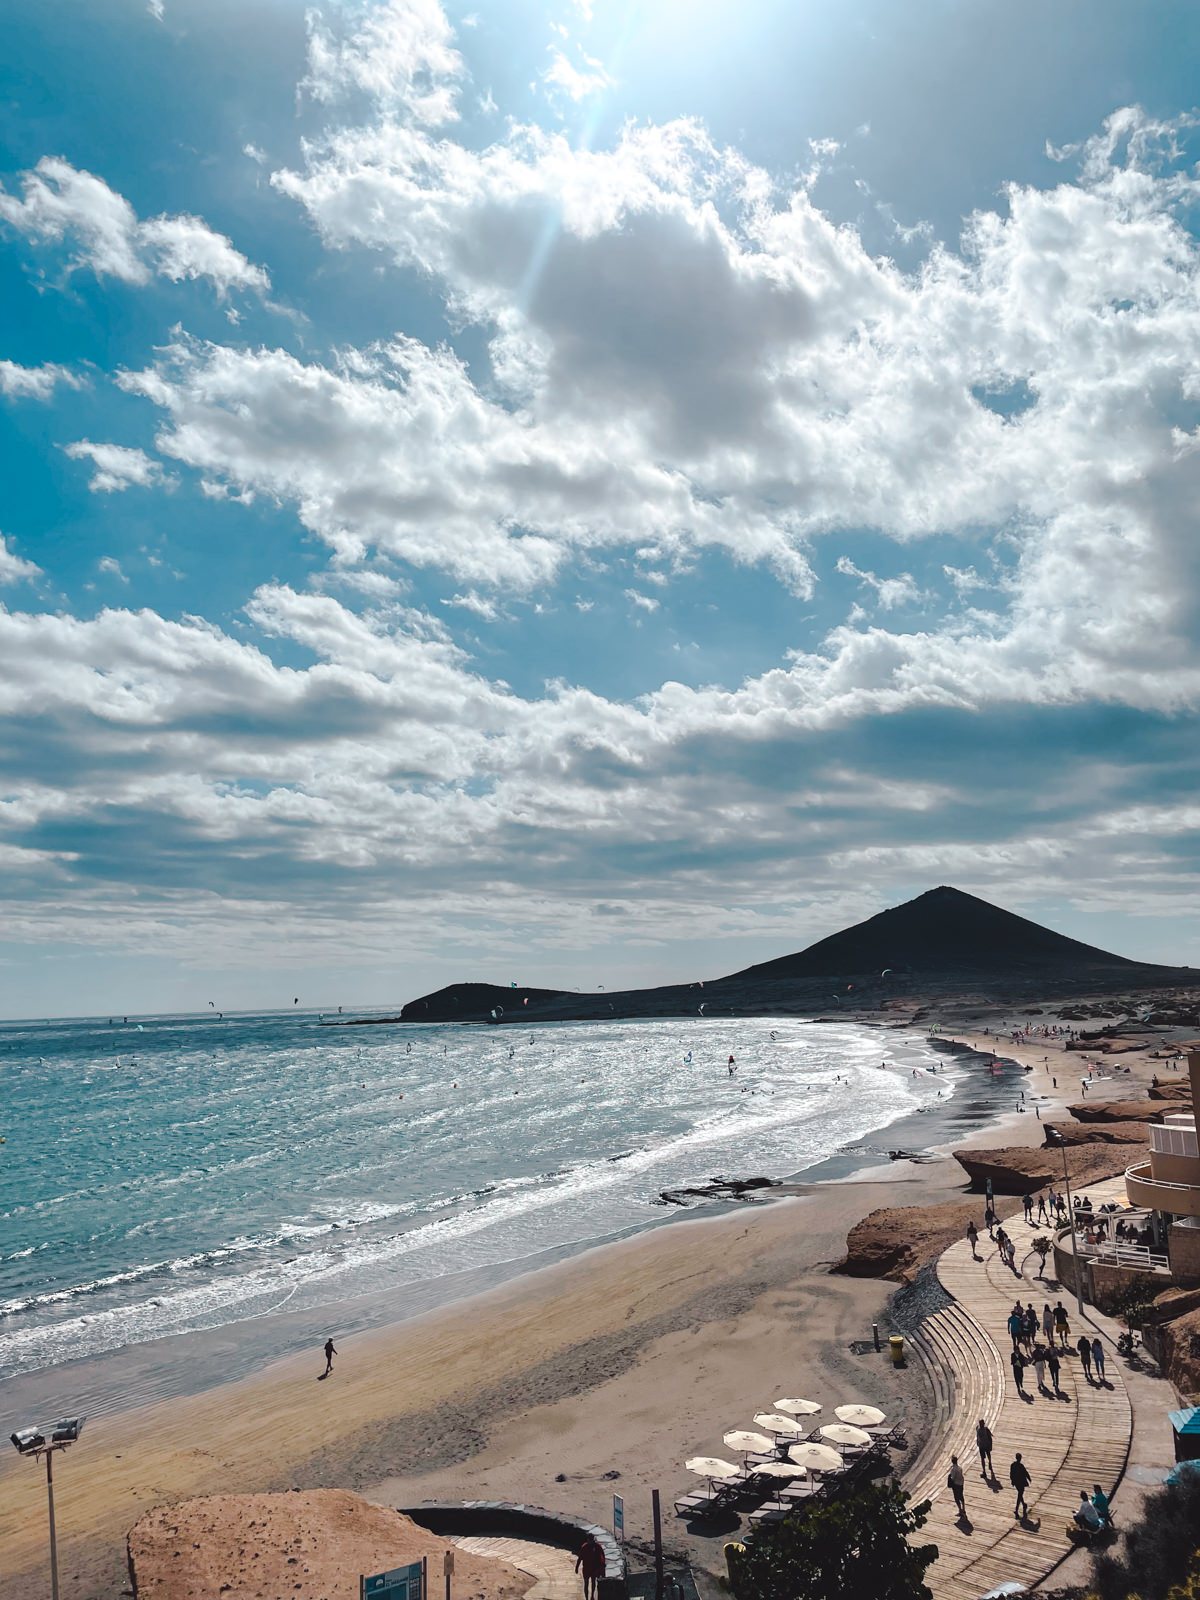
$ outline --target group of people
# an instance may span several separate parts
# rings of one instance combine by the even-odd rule
[[[1086,1491],[1080,1491],[1080,1504],[1073,1513],[1073,1520],[1077,1526],[1093,1533],[1112,1525],[1111,1505],[1100,1484],[1094,1484],[1091,1498]],[[1019,1521],[1028,1515],[1026,1492],[1033,1482],[1031,1474],[1019,1450],[1009,1466],[1008,1479],[1015,1492],[1014,1517]],[[982,1479],[995,1482],[993,1462],[994,1437],[985,1420],[980,1418],[976,1428],[976,1444],[980,1461]],[[966,1519],[965,1476],[957,1455],[952,1455],[947,1481],[952,1492],[960,1517]]]
[[[1017,1390],[1025,1395],[1024,1378],[1027,1367],[1033,1365],[1039,1393],[1060,1394],[1060,1354],[1073,1349],[1079,1356],[1088,1384],[1105,1382],[1105,1352],[1101,1339],[1081,1334],[1075,1345],[1071,1346],[1069,1317],[1061,1301],[1052,1308],[1045,1302],[1040,1319],[1031,1302],[1024,1306],[1017,1300],[1007,1320],[1007,1326],[1012,1342],[1010,1361]],[[1048,1389],[1044,1379],[1048,1370],[1052,1387]]]

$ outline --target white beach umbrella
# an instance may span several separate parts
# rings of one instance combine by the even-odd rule
[[[804,1442],[789,1447],[788,1455],[796,1464],[804,1466],[810,1470],[832,1472],[841,1470],[843,1463],[839,1453],[827,1445]]]
[[[770,1452],[774,1447],[774,1441],[766,1435],[747,1430],[734,1430],[723,1434],[723,1442],[732,1449],[747,1452]]]
[[[801,1435],[806,1431],[803,1425],[799,1424],[794,1418],[777,1413],[763,1413],[754,1415],[754,1422],[764,1429],[774,1434],[795,1437]]]
[[[862,1446],[871,1444],[872,1440],[870,1434],[858,1428],[842,1423],[822,1426],[819,1431],[822,1438],[842,1446]]]
[[[793,1415],[811,1415],[819,1413],[822,1408],[820,1404],[808,1400],[795,1398],[777,1399],[774,1403],[776,1411]]]
[[[689,1458],[685,1463],[685,1469],[711,1479],[726,1479],[739,1475],[742,1469],[735,1465],[719,1458],[707,1457]]]
[[[771,1461],[756,1465],[752,1470],[758,1475],[766,1475],[783,1479],[796,1479],[807,1475],[807,1468],[794,1463],[783,1461]]]
[[[885,1413],[877,1408],[860,1404],[848,1404],[835,1408],[835,1415],[841,1422],[860,1427],[880,1426],[885,1420]]]

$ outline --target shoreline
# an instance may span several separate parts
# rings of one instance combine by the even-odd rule
[[[964,1072],[945,1102],[906,1112],[803,1168],[785,1174],[747,1200],[715,1198],[681,1206],[663,1204],[641,1222],[510,1259],[422,1280],[411,1287],[398,1313],[396,1291],[359,1295],[337,1307],[315,1307],[299,1313],[278,1309],[143,1341],[18,1374],[4,1380],[0,1417],[4,1432],[42,1411],[83,1412],[94,1418],[121,1414],[147,1404],[186,1398],[263,1372],[325,1338],[332,1323],[348,1338],[406,1324],[428,1313],[463,1305],[596,1249],[612,1248],[684,1221],[714,1219],[813,1193],[818,1185],[894,1170],[888,1149],[902,1148],[940,1153],[974,1139],[986,1128],[1000,1125],[1003,1114],[995,1104],[999,1081],[971,1085]],[[940,1055],[939,1045],[913,1025],[882,1024],[891,1044]],[[817,1019],[874,1030],[872,1022],[854,1018]],[[964,1046],[957,1054],[978,1057],[983,1053]]]
[[[607,1520],[612,1470],[620,1471],[630,1538],[648,1534],[648,1486],[674,1496],[688,1483],[683,1454],[719,1449],[722,1430],[742,1426],[778,1394],[812,1393],[829,1408],[851,1398],[876,1403],[917,1430],[929,1404],[916,1364],[898,1378],[887,1365],[846,1353],[880,1316],[895,1286],[878,1279],[830,1278],[850,1227],[876,1208],[963,1199],[967,1179],[948,1151],[970,1144],[1041,1141],[1037,1120],[1000,1108],[998,1096],[1033,1084],[1015,1047],[1003,1047],[1016,1070],[977,1088],[964,1081],[942,1107],[885,1125],[891,1133],[910,1122],[934,1160],[916,1166],[852,1147],[819,1161],[756,1205],[711,1205],[655,1220],[625,1238],[601,1240],[468,1296],[340,1338],[332,1383],[317,1383],[316,1345],[204,1388],[97,1416],[64,1465],[59,1538],[96,1597],[116,1596],[126,1584],[120,1559],[125,1529],[151,1504],[197,1494],[338,1483],[397,1506],[435,1497],[525,1499]],[[40,1482],[15,1455],[0,1467],[7,1513],[0,1528],[0,1600],[15,1600],[28,1591],[27,1573],[44,1557]],[[667,1537],[702,1567],[720,1557],[720,1541],[698,1540],[673,1527]],[[217,1359],[231,1356],[242,1324],[228,1324],[211,1335]],[[997,1053],[991,1041],[965,1044],[972,1056]]]

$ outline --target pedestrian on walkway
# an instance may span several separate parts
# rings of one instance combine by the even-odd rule
[[[1025,1359],[1015,1344],[1010,1356],[1014,1380],[1018,1393],[1025,1395],[1023,1379],[1024,1375]]]
[[[960,1516],[965,1517],[964,1473],[956,1454],[952,1456],[947,1482],[952,1491]]]
[[[1053,1390],[1056,1395],[1060,1393],[1060,1385],[1059,1378],[1061,1365],[1059,1356],[1052,1342],[1047,1348],[1046,1357],[1046,1363],[1050,1374]]]
[[[1023,1197],[1023,1204],[1024,1218],[1027,1223],[1032,1225],[1033,1219],[1033,1200],[1032,1195],[1027,1193]]]
[[[1078,1353],[1080,1357],[1085,1375],[1090,1385],[1092,1381],[1091,1367],[1092,1361],[1092,1345],[1085,1334],[1080,1336],[1077,1346]]]
[[[1102,1383],[1105,1382],[1105,1354],[1102,1342],[1098,1336],[1092,1339],[1091,1349],[1092,1361],[1096,1372],[1098,1381]]]
[[[1010,1484],[1016,1489],[1016,1498],[1014,1516],[1018,1519],[1029,1514],[1024,1492],[1031,1484],[1030,1474],[1023,1462],[1021,1453],[1017,1452],[1009,1470]]]
[[[970,1245],[973,1259],[979,1259],[977,1250],[978,1230],[973,1219],[968,1222],[966,1232],[966,1236]]]
[[[985,1208],[985,1223],[989,1233],[989,1237],[994,1237],[994,1228],[997,1220],[995,1210],[990,1199]]]
[[[1054,1317],[1053,1312],[1048,1302],[1044,1303],[1041,1322],[1044,1338],[1048,1344],[1053,1345],[1054,1341]]]
[[[1046,1352],[1042,1344],[1036,1344],[1032,1353],[1032,1362],[1034,1367],[1037,1386],[1039,1393],[1045,1392],[1045,1366]]]
[[[1013,1351],[1017,1350],[1023,1331],[1023,1317],[1020,1309],[1015,1309],[1010,1314],[1007,1320],[1007,1327],[1011,1337]]]
[[[982,1469],[981,1476],[986,1480],[995,1476],[992,1462],[993,1436],[985,1421],[982,1417],[977,1423],[976,1432],[976,1441]]]
[[[1023,1325],[1023,1340],[1027,1351],[1031,1352],[1036,1341],[1039,1323],[1038,1318],[1032,1303],[1028,1303],[1024,1310],[1022,1319]]]
[[[1060,1300],[1056,1304],[1054,1311],[1055,1328],[1060,1342],[1060,1346],[1064,1351],[1068,1348],[1070,1329],[1069,1319],[1065,1308]]]
[[[1037,1203],[1038,1221],[1044,1224],[1048,1220],[1047,1215],[1046,1198],[1043,1194],[1039,1194]]]

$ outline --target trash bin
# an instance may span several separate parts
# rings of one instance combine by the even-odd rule
[[[889,1345],[893,1367],[900,1367],[904,1365],[904,1341],[903,1336],[894,1334],[889,1337]]]

